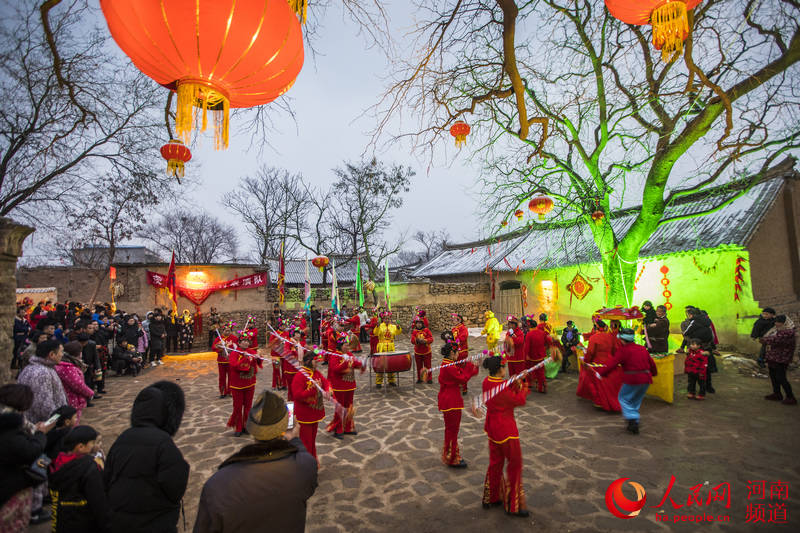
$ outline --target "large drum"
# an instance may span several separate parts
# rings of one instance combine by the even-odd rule
[[[377,353],[371,356],[371,360],[372,370],[377,373],[391,373],[407,371],[411,370],[412,366],[412,357],[408,351],[398,351],[394,352]]]

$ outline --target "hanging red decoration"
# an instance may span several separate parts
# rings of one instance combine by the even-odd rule
[[[501,223],[501,227],[505,228],[508,224],[509,223],[505,220],[504,219]]]
[[[634,286],[634,290],[637,290],[637,286],[645,270],[646,266],[647,265],[643,264],[640,269],[636,278],[635,277]]]
[[[524,211],[520,209],[519,209],[515,211],[514,216],[518,219],[516,220],[521,221],[522,220],[524,215]]]
[[[567,285],[567,289],[570,293],[570,307],[571,305],[573,296],[580,300],[584,299],[587,294],[594,288],[580,273],[576,273],[571,282]]]
[[[530,200],[528,207],[530,211],[538,214],[539,220],[544,220],[546,214],[547,214],[553,209],[554,203],[550,197],[542,195],[541,196],[537,196]]]
[[[672,295],[671,291],[668,288],[670,281],[667,276],[669,269],[665,264],[660,268],[660,272],[664,275],[660,283],[665,287],[661,295],[666,299],[664,305],[668,311],[672,308],[672,304],[669,301],[669,299]]]
[[[740,301],[740,296],[743,291],[743,286],[745,282],[743,273],[747,271],[744,265],[748,260],[745,257],[737,256],[734,277],[734,301]]]
[[[601,224],[603,220],[605,217],[605,213],[601,210],[597,210],[592,213],[591,217],[594,223],[597,225]]]
[[[329,263],[329,258],[326,256],[319,256],[312,259],[312,264],[320,270],[320,272],[324,271],[325,267],[327,267]]]
[[[207,113],[211,112],[217,149],[228,148],[229,109],[251,107],[269,103],[289,90],[303,66],[304,56],[300,21],[286,0],[169,0],[99,0],[112,37],[139,70],[163,86],[177,93],[175,134],[187,145],[198,121],[202,132],[206,130],[208,121]],[[303,18],[306,0],[290,0]]]
[[[604,0],[611,15],[625,23],[635,25],[642,25],[651,24],[653,28],[653,34],[652,39],[654,47],[662,52],[662,61],[669,62],[683,50],[683,41],[689,36],[689,30],[687,12],[697,6],[702,0]]]
[[[455,146],[460,147],[466,142],[466,138],[469,134],[471,130],[470,126],[464,121],[458,120],[450,127],[450,133],[455,139]]]
[[[179,179],[184,177],[184,163],[188,162],[192,156],[190,149],[181,141],[176,139],[172,139],[166,144],[161,147],[160,151],[163,158],[168,161],[167,170],[167,175],[175,177]]]

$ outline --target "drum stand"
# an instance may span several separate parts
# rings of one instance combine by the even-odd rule
[[[381,354],[377,353],[368,355],[369,376],[370,390],[375,386],[373,376],[372,358]],[[394,374],[395,376],[398,388],[399,388],[400,376],[401,372],[394,372],[390,373],[383,373],[385,377],[385,383],[383,387],[383,392],[385,393],[389,387],[388,384],[388,376]],[[415,377],[417,377],[416,358],[412,358],[414,376],[412,378],[412,390],[416,389]],[[379,373],[375,372],[376,376]]]

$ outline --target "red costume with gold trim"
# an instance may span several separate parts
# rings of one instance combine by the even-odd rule
[[[318,423],[324,419],[325,411],[322,394],[306,376],[306,374],[319,384],[324,390],[329,391],[331,387],[327,379],[318,371],[303,366],[305,374],[298,371],[294,376],[291,386],[291,390],[294,401],[294,413],[296,422],[300,424],[299,437],[310,454],[316,459],[317,455],[315,445]]]
[[[218,374],[218,380],[219,392],[221,396],[230,394],[229,377],[229,358],[234,352],[226,352],[224,346],[229,349],[238,349],[238,338],[232,334],[224,337],[219,336],[212,342],[212,351],[217,352]]]
[[[302,357],[298,356],[298,351],[297,347],[294,343],[294,339],[287,339],[283,346],[283,351],[281,355],[282,360],[284,381],[286,383],[287,391],[287,400],[292,402],[293,398],[292,384],[295,376],[297,375],[298,371],[297,367],[288,361],[287,357],[290,357],[296,360],[298,364],[302,361]],[[305,340],[302,338],[299,342],[302,347],[306,345]]]
[[[525,334],[523,330],[519,328],[513,328],[513,334],[507,333],[506,341],[510,340],[511,348],[512,352],[506,351],[507,355],[508,368],[510,375],[515,375],[520,373],[526,368],[525,347]]]
[[[262,360],[256,356],[256,350],[252,348],[242,350],[247,353],[231,352],[229,363],[229,385],[233,401],[233,412],[226,425],[235,428],[237,432],[243,432],[252,403],[258,368],[262,368]]]
[[[367,329],[369,333],[370,345],[370,355],[372,355],[376,352],[378,341],[378,336],[374,332],[375,328],[378,326],[379,322],[377,317],[373,316],[367,324]]]
[[[286,387],[284,372],[284,363],[280,351],[279,351],[283,343],[283,333],[279,331],[275,333],[270,332],[269,336],[268,345],[270,349],[270,353],[272,360],[272,388],[275,389]]]
[[[422,329],[413,329],[411,333],[411,342],[413,346],[418,378],[418,381],[423,381],[423,369],[431,370],[431,346],[433,342],[433,334],[427,326]],[[428,383],[432,383],[432,378],[429,374],[427,379]],[[417,319],[422,321],[422,318]]]
[[[334,397],[348,412],[353,404],[354,392],[356,388],[355,374],[354,369],[363,367],[361,362],[352,358],[352,353],[347,353],[348,357],[342,357],[342,352],[335,348],[329,358],[328,379],[332,388]],[[355,431],[352,415],[343,420],[339,413],[335,412],[334,417],[327,428],[328,433],[332,431],[338,434],[345,432],[349,433]]]
[[[522,468],[522,458],[518,431],[514,416],[514,408],[525,404],[528,389],[527,384],[518,382],[507,387],[486,402],[487,413],[484,428],[489,440],[489,465],[484,483],[483,504],[489,504],[502,501],[506,512],[515,513],[525,509],[524,491],[521,478]],[[501,385],[505,379],[489,376],[483,381],[482,388],[483,392],[487,392]],[[503,465],[507,462],[505,478],[503,474]]]
[[[463,322],[452,328],[451,332],[454,340],[458,343],[458,351],[457,360],[462,360],[468,358],[468,342],[469,334],[468,329]],[[467,362],[462,365],[462,368],[468,369],[471,373],[473,369],[477,372],[477,367],[471,363]],[[467,393],[467,386],[465,382],[462,386],[462,392]]]
[[[329,349],[329,343],[328,332],[330,328],[331,321],[331,317],[326,317],[321,320],[320,325],[320,343],[324,351]]]
[[[352,334],[350,338],[350,345],[351,351],[357,353],[363,351],[358,338],[360,331],[361,322],[360,317],[356,314],[345,321],[350,330]]]
[[[526,366],[529,368],[536,365],[545,359],[547,355],[547,348],[550,343],[550,336],[547,334],[543,323],[528,331],[525,338],[525,348]],[[544,364],[527,375],[529,383],[532,387],[535,380],[538,392],[546,393],[546,378]]]
[[[458,464],[462,461],[458,444],[458,437],[463,407],[463,400],[460,389],[465,386],[471,377],[478,373],[478,369],[473,364],[468,368],[462,368],[458,365],[450,365],[440,369],[438,380],[440,385],[440,390],[438,394],[438,409],[442,412],[444,419],[444,442],[442,454],[442,460],[445,464],[452,465]],[[442,365],[454,362],[450,358],[443,358]]]

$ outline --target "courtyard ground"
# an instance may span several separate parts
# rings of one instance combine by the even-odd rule
[[[703,403],[685,399],[685,376],[676,377],[675,403],[671,405],[648,397],[643,404],[640,436],[626,434],[620,416],[596,410],[590,403],[575,396],[577,377],[575,371],[549,382],[547,395],[531,393],[527,405],[516,410],[524,461],[523,478],[530,519],[508,518],[501,509],[484,510],[480,503],[489,453],[482,421],[465,411],[460,432],[461,450],[470,467],[450,470],[440,462],[444,422],[436,407],[437,384],[412,387],[410,372],[403,375],[400,388],[370,390],[366,374],[358,376],[359,387],[355,397],[358,434],[337,442],[320,427],[317,448],[322,463],[317,491],[308,503],[307,532],[568,531],[795,531],[800,520],[800,463],[798,453],[800,409],[761,399],[770,389],[768,380],[739,375],[732,367],[720,364],[720,373],[714,376],[717,393]],[[129,424],[130,407],[137,393],[148,384],[161,379],[176,380],[186,391],[187,409],[175,441],[192,467],[184,503],[188,530],[192,529],[202,484],[225,458],[250,441],[247,435],[236,439],[225,425],[231,409],[231,399],[218,399],[216,362],[209,360],[171,358],[166,364],[135,377],[110,378],[107,395],[84,413],[83,421],[102,432],[105,451]],[[616,518],[607,510],[604,497],[610,483],[623,476],[639,483],[646,489],[646,506],[638,517],[627,520]],[[722,482],[730,485],[730,503],[709,500],[709,493]],[[271,384],[271,371],[259,373],[258,391]],[[479,390],[484,370],[470,382],[470,398]],[[726,522],[687,522],[697,516],[728,518]],[[672,477],[676,478],[666,503],[658,508]],[[704,505],[687,504],[694,489]],[[764,499],[754,495],[751,486],[766,487]],[[796,371],[790,377],[800,391]],[[47,531],[44,525],[30,531]]]

